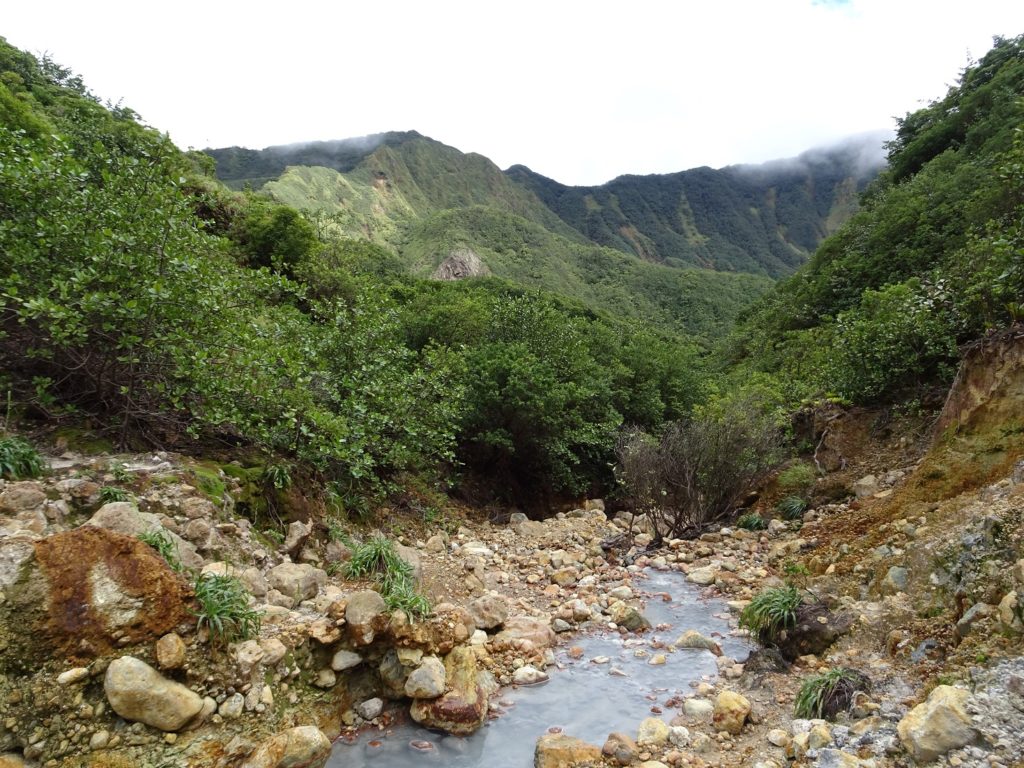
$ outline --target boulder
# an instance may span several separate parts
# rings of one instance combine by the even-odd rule
[[[712,721],[715,708],[713,703],[707,699],[697,698],[689,698],[684,700],[683,705],[683,712],[688,716],[702,722],[710,722]]]
[[[84,526],[35,541],[33,555],[21,564],[22,577],[6,591],[7,600],[3,607],[12,615],[7,639],[7,652],[25,661],[35,657],[47,644],[75,658],[91,657],[115,648],[126,642],[152,642],[186,620],[190,620],[188,586],[153,549],[136,538],[95,527]]]
[[[894,595],[900,592],[905,592],[907,587],[908,573],[906,568],[898,566],[892,566],[888,570],[885,576],[879,584],[879,593],[883,595]]]
[[[670,728],[661,718],[651,717],[644,719],[639,725],[636,743],[642,747],[659,747],[667,743],[670,735]]]
[[[43,506],[47,499],[41,483],[34,481],[8,482],[0,494],[0,513],[7,514],[16,514],[30,511]]]
[[[144,662],[131,656],[123,656],[111,662],[107,669],[104,684],[104,691],[112,709],[120,716],[128,720],[141,722],[164,731],[177,731],[183,727],[203,709],[203,699],[183,685],[166,679]]]
[[[706,637],[694,630],[687,630],[673,644],[675,648],[703,649],[711,651],[716,656],[722,656],[722,650],[719,643],[711,639]]]
[[[715,700],[712,721],[716,730],[724,731],[733,735],[737,735],[741,732],[746,721],[751,712],[751,704],[745,697],[733,691],[725,690],[718,694]]]
[[[359,716],[368,721],[372,720],[380,715],[383,710],[384,703],[382,699],[377,697],[365,700],[355,705],[354,710]]]
[[[384,598],[378,592],[371,590],[363,590],[353,594],[349,597],[345,615],[349,637],[356,645],[368,645],[373,642],[376,635],[387,627],[389,616]]]
[[[331,662],[331,668],[336,672],[344,671],[353,668],[363,662],[362,658],[359,654],[343,649],[337,651],[333,656]]]
[[[628,766],[637,760],[639,755],[639,748],[636,742],[629,736],[620,732],[615,732],[610,734],[602,748],[602,754],[621,766]]]
[[[562,734],[548,734],[542,735],[538,740],[535,749],[534,768],[574,768],[572,766],[600,764],[602,757],[602,749],[578,739]]]
[[[555,633],[546,621],[527,616],[513,616],[505,620],[503,629],[494,637],[493,641],[496,646],[512,646],[518,641],[529,641],[536,649],[541,650],[553,646],[555,642]]]
[[[285,540],[280,550],[292,556],[297,556],[312,533],[313,527],[312,522],[293,521],[288,526]]]
[[[801,605],[797,610],[797,622],[794,626],[780,632],[774,643],[784,658],[791,662],[804,655],[820,655],[832,645],[837,639],[850,630],[853,624],[853,617],[847,613],[834,614],[823,603],[809,605]]]
[[[875,494],[879,489],[878,479],[875,475],[870,474],[861,478],[853,483],[853,491],[858,499],[866,498]]]
[[[999,619],[1001,627],[1005,630],[1012,633],[1020,633],[1024,632],[1024,622],[1022,622],[1022,606],[1016,590],[1008,593],[1003,597],[998,606]]]
[[[508,617],[509,610],[507,599],[503,596],[495,594],[486,594],[472,601],[467,607],[476,628],[486,630],[493,629],[503,624]]]
[[[300,563],[284,562],[271,569],[267,575],[267,582],[270,589],[276,590],[297,603],[306,600],[314,598],[327,581],[327,573],[306,563]]]
[[[446,685],[446,670],[443,662],[435,656],[426,656],[418,667],[410,673],[405,683],[404,690],[406,696],[413,699],[436,699],[444,693]]]
[[[706,567],[694,569],[687,573],[686,580],[697,585],[706,586],[713,584],[718,576],[719,568],[715,566],[706,566]]]
[[[928,763],[952,750],[957,749],[973,742],[979,735],[966,708],[970,694],[965,690],[946,685],[940,685],[935,688],[925,702],[915,707],[898,723],[897,732],[904,747],[918,763]]]
[[[643,630],[651,627],[649,620],[635,607],[623,601],[616,601],[609,606],[608,610],[608,614],[612,621],[621,627],[634,632]]]
[[[422,580],[422,565],[420,556],[417,550],[411,547],[396,543],[395,546],[395,551],[398,557],[409,566],[414,584],[419,585]]]
[[[310,725],[291,728],[275,735],[260,745],[250,758],[243,763],[241,768],[322,768],[330,756],[331,744],[326,735],[315,726]]]
[[[546,673],[538,669],[531,665],[527,664],[515,670],[513,674],[513,683],[517,685],[533,685],[547,681],[549,677]]]
[[[187,651],[185,643],[177,633],[171,632],[160,637],[155,646],[155,654],[158,666],[162,669],[169,670],[178,669],[184,666]]]
[[[202,568],[204,561],[197,551],[195,546],[175,533],[164,528],[158,516],[151,513],[140,512],[133,502],[112,502],[102,506],[84,525],[104,529],[133,537],[155,531],[161,531],[169,537],[175,546],[177,557],[184,566],[191,568]]]
[[[487,697],[480,683],[476,655],[470,647],[458,646],[446,656],[444,662],[448,692],[436,699],[418,699],[413,702],[410,712],[412,719],[426,727],[440,729],[456,735],[468,735],[476,731],[483,723],[487,713]]]

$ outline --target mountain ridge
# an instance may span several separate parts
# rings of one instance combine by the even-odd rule
[[[294,207],[334,216],[343,235],[368,239],[401,251],[415,223],[445,209],[484,205],[530,220],[571,241],[609,247],[650,262],[777,277],[792,273],[824,238],[853,213],[858,194],[881,167],[881,160],[863,169],[863,153],[817,148],[790,160],[713,169],[706,166],[668,174],[622,175],[600,186],[568,186],[516,164],[503,171],[483,154],[466,152],[411,130],[324,142],[311,142],[252,150],[235,147],[203,150],[216,161],[218,179],[236,188],[249,184]],[[324,168],[337,174],[303,171],[298,168]]]

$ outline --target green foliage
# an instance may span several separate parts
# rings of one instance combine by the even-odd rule
[[[762,370],[799,383],[805,394],[835,393],[855,402],[869,403],[909,396],[932,383],[943,385],[950,379],[960,346],[1013,319],[1005,305],[1017,303],[1024,287],[1021,252],[1024,215],[1024,144],[1019,127],[1024,120],[1024,37],[996,40],[993,49],[968,69],[944,98],[901,119],[896,139],[889,146],[890,170],[867,190],[859,213],[820,246],[805,269],[779,285],[750,311],[726,346],[726,352],[741,370]]]
[[[739,622],[740,627],[746,628],[764,644],[773,644],[782,631],[795,625],[797,610],[801,603],[800,594],[795,586],[788,585],[784,587],[770,588],[759,592],[743,610],[740,615]]]
[[[261,613],[249,607],[250,595],[238,579],[229,575],[202,574],[195,579],[194,586],[195,597],[199,608],[193,612],[197,619],[197,629],[208,628],[211,643],[224,645],[258,636],[261,623]]]
[[[316,235],[313,226],[293,208],[273,204],[262,198],[250,197],[245,209],[235,220],[233,237],[241,246],[247,262],[251,267],[263,267],[291,276],[297,264],[310,254],[316,243]]]
[[[803,462],[798,462],[788,467],[779,474],[777,480],[778,486],[785,491],[805,491],[813,485],[817,475],[815,469],[811,464]]]
[[[808,509],[808,501],[803,497],[796,495],[789,495],[780,500],[776,505],[776,510],[781,514],[784,519],[792,521],[801,519],[803,514]]]
[[[845,668],[834,668],[824,673],[813,675],[803,681],[794,703],[794,713],[797,718],[812,719],[822,718],[832,720],[840,713],[848,710],[856,693],[868,690],[870,681],[860,672]]]
[[[114,486],[103,486],[99,492],[99,496],[101,503],[123,502],[130,501],[132,497],[131,493],[122,488]]]
[[[273,463],[267,465],[263,470],[261,478],[264,484],[279,490],[284,490],[288,488],[292,485],[292,481],[291,466],[286,463]]]
[[[174,572],[182,572],[184,567],[180,560],[179,554],[175,543],[166,530],[162,528],[157,528],[138,535],[139,540],[156,550]]]
[[[0,476],[6,479],[17,480],[39,477],[44,471],[44,461],[36,449],[24,439],[13,436],[0,437]]]
[[[835,325],[835,351],[823,375],[834,389],[855,402],[872,402],[883,394],[915,386],[934,378],[945,380],[951,378],[958,355],[956,340],[943,303],[945,284],[925,287],[915,278],[905,283],[887,286],[879,291],[865,290],[858,309],[838,315]]]
[[[766,522],[758,513],[745,513],[738,518],[736,522],[736,527],[750,531],[755,531],[764,530],[768,527]]]
[[[380,586],[381,593],[390,609],[402,609],[413,619],[429,615],[430,606],[426,598],[417,593],[413,580],[412,567],[399,556],[392,542],[382,535],[375,535],[363,543],[351,543],[352,556],[342,570],[347,578],[356,579],[373,578]]]

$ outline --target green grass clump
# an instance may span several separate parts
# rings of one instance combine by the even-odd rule
[[[126,490],[122,488],[114,486],[105,486],[100,489],[99,496],[100,502],[104,504],[116,502],[124,502],[131,501],[132,495]]]
[[[402,609],[412,618],[427,616],[430,611],[429,601],[416,591],[413,581],[413,568],[400,558],[392,542],[383,536],[377,534],[364,543],[351,544],[352,557],[345,565],[343,570],[345,577],[354,579],[372,578],[379,584],[381,593],[390,610]]]
[[[784,498],[776,504],[776,509],[782,516],[785,520],[799,520],[808,507],[808,501],[800,496],[792,495]]]
[[[207,627],[209,631],[211,642],[217,644],[225,644],[240,640],[247,640],[259,634],[262,613],[249,607],[250,594],[238,579],[229,575],[201,574],[194,582],[195,597],[199,607],[194,613],[197,617],[197,630]]]
[[[750,531],[755,531],[767,529],[767,523],[758,513],[746,513],[738,518],[736,522],[737,527],[743,529]]]
[[[796,698],[794,710],[796,717],[807,719],[821,718],[832,720],[839,713],[848,710],[855,694],[868,689],[870,682],[866,676],[859,672],[845,668],[836,668],[824,673],[811,676],[803,681],[800,691]]]
[[[155,550],[167,563],[172,570],[179,573],[183,571],[184,567],[179,558],[176,544],[164,528],[159,528],[139,534],[137,538]]]
[[[12,436],[0,438],[0,476],[7,479],[16,480],[39,477],[43,473],[44,467],[44,462],[38,451],[26,441],[20,438]]]
[[[801,596],[796,587],[789,585],[784,587],[766,589],[756,595],[751,602],[740,614],[739,625],[749,630],[763,643],[773,643],[782,631],[796,625],[796,612],[801,603]]]
[[[804,463],[797,463],[784,470],[779,474],[777,479],[778,485],[782,490],[789,491],[805,490],[813,484],[816,478],[815,470],[810,464]]]

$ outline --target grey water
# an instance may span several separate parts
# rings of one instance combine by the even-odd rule
[[[414,768],[427,764],[465,768],[531,768],[536,740],[551,728],[560,728],[562,733],[599,745],[615,730],[634,735],[639,722],[661,708],[666,722],[676,713],[666,702],[692,692],[690,682],[718,674],[714,656],[707,650],[655,648],[652,643],[671,644],[684,630],[693,629],[719,641],[725,655],[743,660],[752,647],[743,639],[730,635],[724,602],[702,598],[698,588],[686,582],[682,573],[648,571],[644,580],[634,580],[633,589],[645,594],[645,614],[654,628],[641,636],[625,635],[606,629],[578,635],[556,650],[557,667],[549,668],[550,681],[536,686],[503,688],[495,698],[502,713],[470,737],[457,737],[425,729],[408,719],[382,731],[370,730],[353,743],[336,742],[327,768]],[[657,653],[666,653],[665,665],[649,665],[649,657]],[[582,647],[583,656],[576,661],[568,656],[568,647]],[[605,655],[610,660],[600,665],[591,660]],[[666,602],[658,593],[667,593],[672,599]]]

